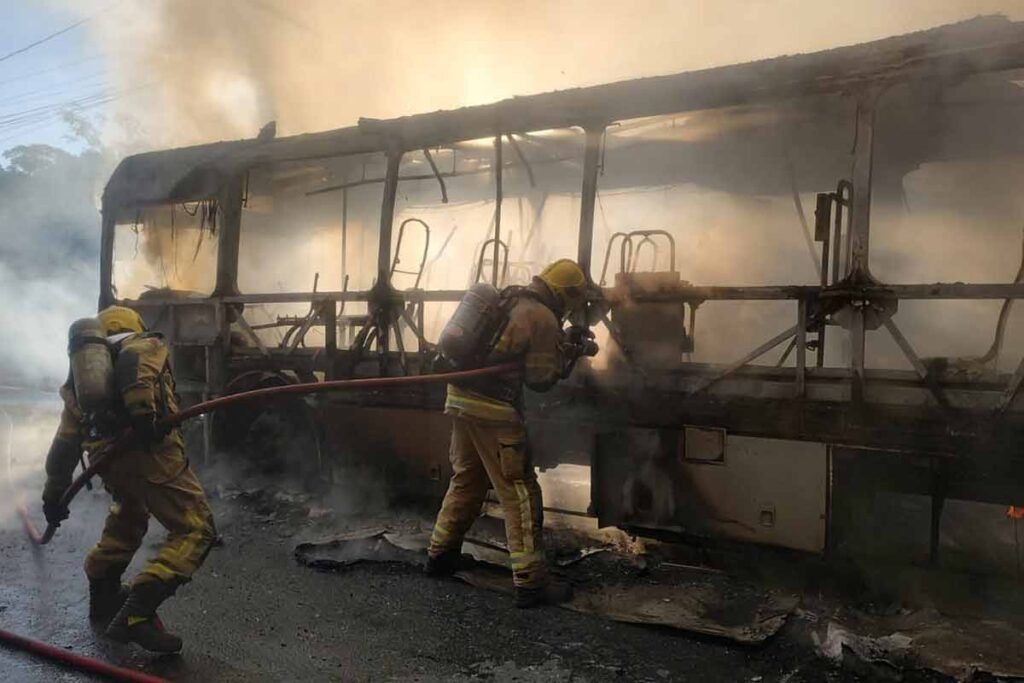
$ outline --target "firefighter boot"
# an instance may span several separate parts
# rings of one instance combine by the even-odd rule
[[[129,587],[121,583],[121,576],[125,567],[119,567],[111,570],[105,577],[89,579],[89,620],[105,628],[121,608],[127,599],[129,592]]]
[[[440,555],[435,556],[428,554],[424,570],[425,574],[430,577],[439,578],[452,576],[460,568],[461,560],[461,551],[457,549],[443,551]]]
[[[573,590],[571,585],[567,583],[551,581],[539,587],[534,588],[515,586],[515,605],[519,608],[530,608],[543,605],[557,605],[571,600],[573,596]]]
[[[123,643],[134,642],[150,652],[165,654],[178,653],[182,647],[182,639],[165,631],[162,623],[156,613],[158,606],[176,591],[176,585],[161,581],[148,581],[132,585],[127,599],[107,629],[106,636],[113,640]]]

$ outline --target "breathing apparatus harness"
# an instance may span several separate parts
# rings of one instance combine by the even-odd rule
[[[119,433],[127,426],[128,420],[118,399],[115,365],[124,343],[130,339],[147,338],[162,338],[161,334],[154,332],[126,332],[104,335],[99,320],[89,318],[76,321],[69,330],[68,350],[70,365],[68,385],[74,396],[87,431],[86,436],[91,442],[107,439]],[[160,420],[169,414],[169,405],[166,393],[167,376],[170,371],[169,362],[165,362],[156,382],[159,393],[159,414],[155,417]]]
[[[487,283],[477,283],[466,292],[453,315],[440,334],[437,346],[441,359],[454,369],[464,370],[482,367],[487,362],[501,363],[512,360],[512,356],[494,355],[494,351],[509,323],[512,308],[523,298],[533,299],[551,311],[557,320],[561,320],[563,312],[558,307],[553,294],[546,296],[527,286],[512,285],[499,290]],[[494,375],[456,383],[456,385],[514,405],[521,399],[521,387],[518,378],[511,382],[508,376]],[[572,326],[567,332],[565,345],[569,353],[569,361],[560,373],[562,378],[566,378],[581,355],[595,355],[597,350],[592,333],[585,327]]]

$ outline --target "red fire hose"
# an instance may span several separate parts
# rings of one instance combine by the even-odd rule
[[[187,409],[169,417],[164,422],[165,426],[174,427],[193,417],[241,403],[281,395],[322,393],[344,389],[367,389],[449,382],[512,371],[518,368],[517,364],[507,363],[500,365],[464,371],[423,375],[341,380],[297,384],[271,387],[233,394],[196,404]],[[130,431],[126,431],[112,443],[91,457],[91,462],[66,490],[60,502],[65,509],[111,454],[116,453],[131,437]],[[50,524],[41,535],[30,519],[27,509],[23,503],[18,507],[26,532],[35,543],[42,545],[49,543],[59,525]]]
[[[518,365],[510,363],[501,365],[465,371],[425,375],[341,380],[288,385],[254,390],[222,397],[199,403],[166,419],[164,424],[169,427],[176,426],[188,419],[240,403],[288,394],[311,394],[347,389],[373,389],[447,382],[506,372],[517,369]],[[5,631],[0,628],[0,641],[80,670],[99,674],[115,680],[149,683],[165,683],[163,679],[111,665]],[[111,444],[91,457],[91,462],[66,490],[60,502],[65,508],[106,460],[114,454],[130,439],[131,433],[127,430]],[[45,545],[52,539],[59,525],[49,524],[42,534],[32,522],[25,504],[21,503],[18,509],[28,536],[38,545]]]
[[[72,653],[64,649],[31,639],[0,629],[0,640],[17,648],[58,662],[74,669],[106,677],[113,680],[140,683],[169,683],[166,679],[150,675],[142,672],[115,666],[96,659]]]

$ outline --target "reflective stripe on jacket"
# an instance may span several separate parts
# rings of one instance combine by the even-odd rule
[[[524,296],[518,298],[509,313],[509,321],[488,360],[488,364],[520,360],[523,369],[488,380],[502,393],[502,398],[491,396],[484,383],[472,387],[448,385],[445,413],[497,421],[521,421],[520,410],[522,384],[536,391],[546,391],[560,379],[565,363],[562,347],[563,336],[558,319],[549,308],[535,298]],[[513,397],[510,401],[503,400],[505,395]]]

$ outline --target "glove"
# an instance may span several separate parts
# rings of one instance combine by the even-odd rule
[[[59,502],[49,503],[44,502],[43,507],[44,516],[48,524],[54,526],[58,526],[69,517],[69,511],[67,507],[62,506]]]
[[[593,357],[598,353],[599,349],[598,345],[593,340],[595,335],[589,328],[582,326],[571,326],[566,333],[566,345],[568,354],[574,361],[581,357]]]
[[[69,509],[59,503],[69,483],[59,482],[51,478],[47,478],[42,497],[43,503],[43,513],[48,524],[56,526],[69,517]]]
[[[43,511],[48,523],[56,525],[68,518],[69,514],[67,508],[61,505],[60,501],[67,488],[71,483],[73,473],[81,455],[81,450],[78,444],[61,438],[55,438],[51,444],[45,463],[46,479],[42,494]]]
[[[585,339],[578,346],[578,350],[579,356],[591,357],[596,356],[599,351],[599,347],[597,343],[591,339]]]
[[[144,413],[130,417],[130,423],[131,429],[138,444],[147,450],[159,443],[167,436],[171,428],[158,421],[154,413]]]
[[[565,364],[559,376],[563,379],[567,379],[572,372],[578,359],[585,356],[593,356],[597,354],[599,349],[597,344],[593,341],[594,333],[587,328],[582,326],[573,326],[566,331],[562,348],[565,360]]]
[[[577,325],[572,325],[566,332],[566,340],[568,344],[575,346],[582,346],[584,341],[593,339],[595,335],[588,327]]]

